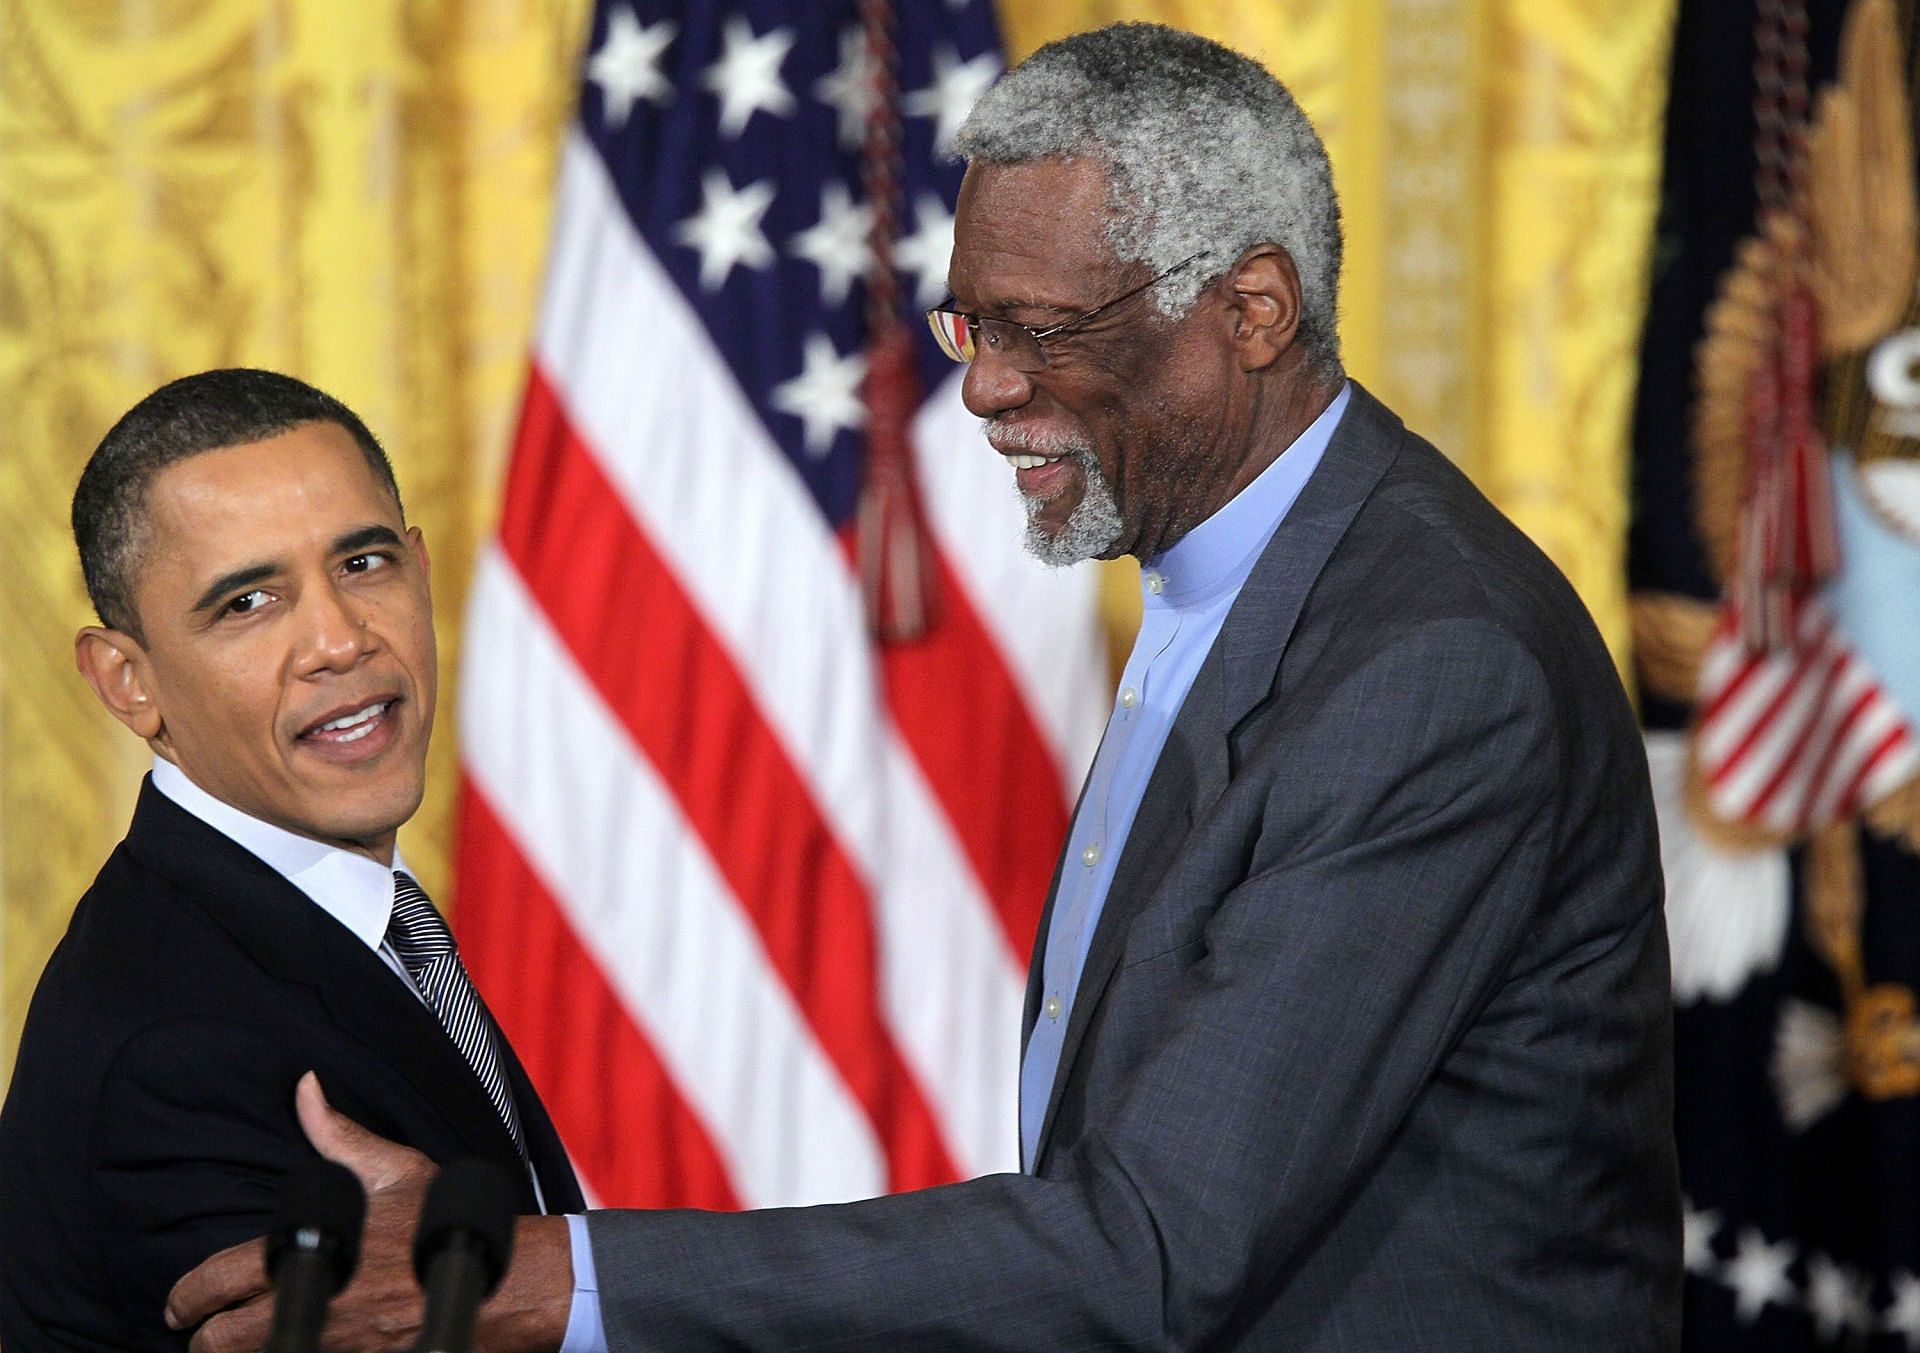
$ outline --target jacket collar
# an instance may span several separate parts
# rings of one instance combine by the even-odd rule
[[[152,788],[265,863],[370,948],[378,951],[389,928],[394,891],[394,873],[407,868],[396,847],[390,866],[354,851],[295,833],[243,812],[199,787],[179,767],[157,756],[151,774]]]
[[[166,797],[145,778],[124,846],[136,861],[177,886],[184,904],[197,907],[250,958],[280,983],[310,989],[336,1025],[374,1061],[395,1067],[420,1091],[419,1096],[473,1152],[497,1160],[513,1160],[517,1150],[472,1070],[434,1015],[357,935],[299,891],[270,865]],[[535,1156],[549,1206],[579,1197],[569,1168]],[[545,1116],[509,1049],[505,1053],[524,1120]],[[522,1204],[533,1210],[530,1187]]]

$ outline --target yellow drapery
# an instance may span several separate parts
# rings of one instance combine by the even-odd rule
[[[122,831],[148,752],[104,714],[72,669],[72,631],[91,619],[66,525],[67,504],[84,457],[118,414],[161,381],[214,365],[258,365],[295,372],[343,398],[381,434],[431,551],[443,676],[456,671],[460,618],[474,551],[490,529],[536,301],[558,135],[569,114],[587,0],[92,0],[0,0],[0,635],[0,1034],[0,1081],[9,1069],[32,986],[78,895]],[[451,838],[455,751],[450,682],[443,678],[427,802],[401,841],[430,890],[444,884]]]
[[[1050,0],[1002,7],[1015,55],[1069,32],[1120,20],[1160,21],[1203,33],[1257,57],[1287,83],[1319,128],[1332,156],[1347,238],[1340,327],[1348,370],[1451,456],[1548,552],[1586,600],[1624,671],[1627,643],[1624,566],[1630,413],[1658,182],[1668,51],[1676,0],[1191,0]],[[1139,609],[1130,569],[1109,573],[1109,612],[1124,626]]]
[[[556,138],[569,113],[586,0],[0,0],[0,636],[0,1083],[5,1079],[33,983],[80,892],[123,828],[146,751],[107,718],[71,669],[71,633],[89,617],[65,522],[66,504],[86,453],[117,414],[162,380],[215,365],[265,364],[311,379],[354,405],[383,436],[432,549],[444,685],[428,801],[402,843],[430,890],[445,883],[453,787],[452,680],[468,569],[490,526],[537,293]],[[1653,210],[1671,0],[1003,0],[1010,51],[1116,18],[1157,19],[1213,35],[1261,58],[1292,85],[1331,147],[1349,235],[1342,337],[1350,369],[1453,455],[1566,569],[1622,653],[1627,412]]]

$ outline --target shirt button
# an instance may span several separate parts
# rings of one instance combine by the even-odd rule
[[[1157,595],[1162,593],[1165,583],[1164,577],[1156,571],[1146,573],[1144,580],[1149,592]]]
[[[1126,687],[1120,693],[1120,703],[1123,708],[1128,709],[1134,708],[1138,702],[1138,693],[1133,687]]]
[[[1089,844],[1082,852],[1083,865],[1091,867],[1098,863],[1101,853],[1098,844]]]
[[[1056,994],[1047,998],[1044,1009],[1047,1018],[1051,1020],[1058,1020],[1062,1007],[1060,999]]]

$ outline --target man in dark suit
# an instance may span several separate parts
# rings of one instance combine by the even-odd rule
[[[971,163],[959,200],[949,305],[930,316],[1028,507],[1031,546],[1054,563],[1132,553],[1145,565],[1146,616],[1061,862],[1034,955],[1021,1074],[1023,1171],[853,1205],[744,1214],[598,1212],[586,1219],[600,1332],[564,1318],[575,1292],[513,1273],[516,1302],[546,1310],[544,1329],[490,1330],[486,1346],[668,1349],[1272,1349],[1300,1353],[1623,1353],[1676,1347],[1680,1266],[1679,1198],[1671,1129],[1668,968],[1652,808],[1639,736],[1607,652],[1566,580],[1445,459],[1342,373],[1334,334],[1340,233],[1325,151],[1288,94],[1255,64],[1189,34],[1123,25],[1045,47],[984,98],[960,136]],[[246,1249],[214,1259],[175,1290],[175,1317],[194,1320],[248,1290]],[[376,1197],[366,1237],[374,1267],[399,1275],[409,1219]],[[410,1295],[393,1279],[336,1312],[342,1348],[375,1310],[404,1321]],[[252,1347],[263,1311],[210,1320],[200,1348]],[[555,1219],[523,1220],[522,1253],[553,1255],[570,1239]]]
[[[407,525],[385,455],[359,419],[317,390],[273,373],[223,370],[174,382],[129,411],[92,456],[75,497],[74,529],[100,624],[80,631],[76,658],[102,702],[157,754],[127,833],[83,899],[35,994],[0,1126],[0,1339],[8,1350],[178,1348],[162,1317],[169,1286],[199,1259],[262,1229],[285,1173],[312,1154],[295,1116],[295,1083],[311,1070],[343,1109],[437,1161],[482,1156],[520,1180],[523,1211],[577,1210],[583,1202],[553,1128],[506,1042],[488,1028],[457,1044],[446,1012],[478,1009],[444,931],[395,852],[395,832],[419,804],[436,686],[425,545]]]

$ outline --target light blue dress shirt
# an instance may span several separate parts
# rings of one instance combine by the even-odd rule
[[[608,1353],[603,1317],[598,1294],[597,1273],[591,1249],[585,1217],[570,1214],[567,1218],[574,1279],[573,1295],[560,1353]]]
[[[1170,729],[1203,662],[1252,569],[1319,462],[1351,397],[1345,384],[1330,406],[1254,481],[1162,555],[1143,564],[1143,618],[1075,818],[1045,940],[1040,1011],[1023,1057],[1020,1087],[1022,1167],[1031,1173],[1073,1003],[1090,944],[1135,816]]]
[[[1043,1007],[1023,1057],[1020,1092],[1022,1160],[1029,1172],[1082,966],[1125,840],[1164,742],[1199,668],[1255,563],[1318,464],[1351,398],[1345,384],[1332,403],[1258,478],[1143,571],[1144,615],[1073,828],[1045,944]],[[572,1215],[569,1220],[575,1291],[561,1353],[607,1353],[595,1268],[585,1219]]]

